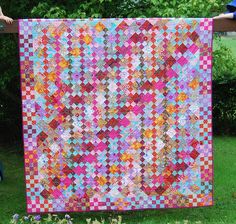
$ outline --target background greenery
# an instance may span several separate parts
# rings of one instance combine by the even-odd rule
[[[10,16],[15,19],[22,18],[83,18],[92,17],[96,18],[103,17],[211,17],[225,11],[225,5],[228,0],[173,0],[169,1],[163,0],[91,0],[84,1],[80,0],[43,0],[39,1],[33,0],[19,0],[17,1],[1,0],[1,5],[5,14]],[[0,104],[0,141],[4,142],[21,139],[21,112],[20,83],[18,45],[18,38],[17,34],[6,34],[0,36]],[[214,134],[236,134],[236,111],[235,88],[232,84],[236,78],[236,62],[233,54],[230,49],[236,49],[236,41],[221,39],[218,34],[215,38],[214,53],[214,61],[213,74],[214,86],[213,97],[214,109],[213,113],[214,117]],[[224,90],[222,95],[222,89]]]

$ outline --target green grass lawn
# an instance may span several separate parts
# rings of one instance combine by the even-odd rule
[[[236,142],[236,138],[230,137],[214,137],[214,197],[215,205],[212,207],[185,209],[153,210],[140,211],[122,212],[101,212],[79,213],[71,214],[76,224],[85,223],[85,218],[101,218],[116,217],[121,214],[126,224],[147,224],[170,223],[174,223],[177,221],[190,220],[191,222],[200,221],[203,223],[222,223],[231,224],[236,223]],[[0,224],[8,224],[10,217],[15,213],[22,215],[26,214],[25,190],[23,166],[23,157],[22,149],[19,147],[6,147],[4,148],[0,146],[0,160],[5,164],[5,180],[0,183]]]

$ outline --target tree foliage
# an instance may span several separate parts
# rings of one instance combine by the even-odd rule
[[[222,39],[220,37],[216,36],[215,37],[214,42],[216,47],[213,53],[213,80],[214,80],[219,83],[224,83],[229,82],[232,80],[236,79],[236,61],[233,55],[233,52],[222,43]]]
[[[223,11],[224,10],[224,6],[227,1],[217,0],[212,0],[208,1],[202,0],[173,0],[169,1],[163,0],[97,0],[82,1],[70,0],[66,1],[61,0],[57,1],[40,1],[31,11],[31,15],[35,17],[52,18],[61,18],[65,17],[72,18],[82,18],[91,17],[95,18],[104,17],[104,18],[111,17],[210,17],[213,15]]]

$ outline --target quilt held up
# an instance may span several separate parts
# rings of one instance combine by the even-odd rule
[[[69,211],[126,210],[189,207],[212,205],[212,105],[211,101],[212,33],[212,19],[161,19],[155,18],[141,19],[123,19],[47,20],[39,19],[19,21],[20,55],[22,95],[23,124],[27,209],[29,213]]]

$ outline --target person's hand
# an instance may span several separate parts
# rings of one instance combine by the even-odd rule
[[[2,15],[1,17],[0,15],[0,20],[3,20],[4,21],[8,24],[12,24],[13,20],[12,18]]]
[[[213,17],[213,19],[233,19],[234,18],[234,14],[232,13],[227,13],[225,14],[221,14],[217,16]]]

